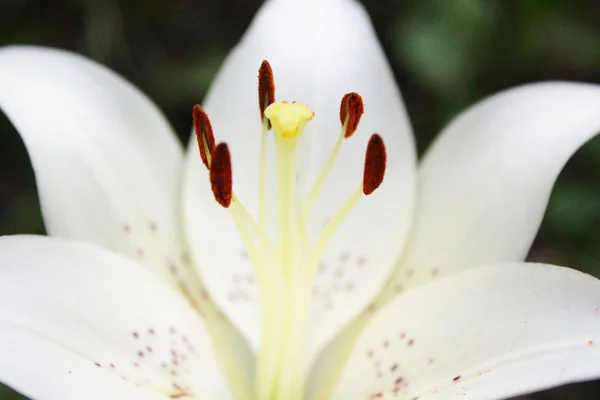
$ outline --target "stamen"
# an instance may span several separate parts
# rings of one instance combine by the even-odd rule
[[[310,191],[302,210],[302,224],[306,226],[318,195],[322,189],[327,177],[333,166],[338,156],[344,139],[351,137],[357,128],[364,111],[364,105],[361,97],[358,93],[352,92],[345,95],[342,99],[340,105],[340,117],[342,129],[337,141],[324,167]]]
[[[361,96],[358,93],[352,92],[345,95],[341,101],[340,110],[340,118],[341,124],[346,126],[344,137],[347,138],[351,137],[357,129],[361,118],[364,112],[364,104]]]
[[[386,168],[386,149],[383,140],[380,135],[375,133],[370,138],[366,152],[365,163],[363,178],[363,192],[365,195],[369,195],[377,189],[383,181]]]
[[[230,153],[226,143],[220,143],[215,149],[212,155],[212,163],[210,169],[210,180],[213,193],[217,202],[226,209],[231,205],[233,191],[232,190],[232,174]]]
[[[260,400],[279,398],[299,400],[303,397],[305,362],[304,350],[308,339],[306,334],[310,315],[309,305],[319,263],[328,243],[346,217],[362,197],[375,191],[383,181],[386,165],[386,151],[382,138],[376,133],[370,138],[366,153],[363,178],[349,198],[331,218],[313,243],[308,240],[307,223],[314,204],[336,160],[344,139],[349,138],[356,132],[364,112],[362,96],[354,92],[346,94],[341,100],[339,115],[342,127],[336,143],[323,169],[304,202],[299,202],[296,193],[296,181],[300,143],[306,125],[315,116],[311,109],[300,103],[275,102],[275,88],[272,67],[264,60],[258,70],[258,102],[262,123],[258,184],[258,223],[233,191],[231,156],[226,143],[216,145],[211,123],[201,106],[193,106],[194,127],[202,160],[209,173],[212,191],[217,202],[227,209],[246,249],[255,274],[260,296],[262,327],[261,349],[256,360],[256,376],[255,397]],[[276,214],[277,228],[272,238],[267,214],[267,141],[272,128],[275,152],[276,192]]]
[[[212,155],[215,149],[215,141],[212,126],[208,117],[200,105],[194,105],[192,115],[195,132],[202,161],[206,168],[210,170]]]
[[[258,99],[261,116],[261,120],[265,118],[264,113],[266,108],[270,105],[275,102],[275,86],[272,68],[267,60],[263,60],[258,72]],[[271,129],[271,123],[268,121],[268,128]]]
[[[365,163],[363,178],[363,182],[354,193],[330,220],[325,226],[318,239],[311,255],[310,269],[313,277],[316,272],[318,263],[325,249],[327,244],[343,220],[354,207],[363,195],[369,195],[375,191],[383,181],[386,167],[386,150],[382,137],[377,134],[373,134],[370,139],[366,150]]]
[[[258,209],[259,207],[258,224],[266,230],[267,222],[267,148],[268,132],[272,127],[270,120],[265,115],[265,109],[275,102],[275,86],[272,68],[268,62],[264,59],[258,71],[258,100],[262,123],[261,145],[260,149],[259,168]],[[261,235],[266,236],[266,231],[262,230]]]

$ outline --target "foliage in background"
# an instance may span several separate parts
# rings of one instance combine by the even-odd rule
[[[600,82],[600,3],[592,0],[364,0],[396,73],[416,132],[420,153],[457,111],[496,91],[522,83],[552,79]],[[53,46],[77,51],[115,69],[151,96],[166,113],[183,142],[189,136],[191,106],[201,101],[222,59],[243,33],[260,4],[258,0],[0,0],[0,44],[23,43]],[[595,139],[579,151],[560,176],[539,236],[529,259],[569,265],[600,277],[600,139]],[[31,168],[22,142],[6,118],[0,115],[0,234],[44,232]],[[522,397],[529,400],[598,399],[600,392],[600,383],[587,383]],[[18,395],[0,385],[0,399],[20,399]]]

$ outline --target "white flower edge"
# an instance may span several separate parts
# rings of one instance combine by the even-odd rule
[[[554,183],[564,165],[581,146],[600,132],[600,85],[570,82],[541,82],[508,89],[484,99],[457,116],[440,134],[424,157],[419,168],[418,208],[414,227],[396,280],[406,288],[421,284],[434,277],[450,274],[469,268],[498,263],[524,260],[540,226]]]
[[[181,244],[179,227],[181,171],[183,151],[168,123],[155,104],[130,83],[107,68],[82,56],[62,50],[32,46],[11,46],[0,48],[0,107],[21,135],[29,154],[35,174],[46,229],[50,235],[91,243],[138,259],[159,276],[170,279],[168,258],[177,264],[181,257]]]
[[[470,270],[412,290],[398,297],[372,318],[355,346],[333,399],[359,399],[379,392],[386,398],[392,398],[396,391],[401,395],[422,400],[455,399],[499,399],[573,382],[597,378],[600,372],[600,280],[572,269],[542,264],[509,263]]]
[[[177,386],[195,396],[222,399],[234,398],[228,384],[221,373],[221,366],[201,317],[191,308],[186,300],[142,267],[116,254],[89,245],[39,236],[4,236],[0,241],[0,381],[34,399],[127,398],[166,398],[177,393]]]

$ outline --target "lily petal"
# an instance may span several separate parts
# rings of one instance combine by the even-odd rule
[[[61,346],[28,331],[8,325],[0,324],[0,353],[3,357],[0,361],[0,379],[16,390],[30,398],[36,399],[53,400],[78,399],[83,398],[100,400],[109,398],[127,400],[132,398],[154,400],[164,400],[169,399],[168,393],[162,394],[146,387],[137,387],[133,384],[121,378],[117,374],[100,370],[92,361]]]
[[[138,259],[160,276],[173,281],[172,270],[184,268],[176,223],[179,211],[178,198],[182,158],[182,149],[167,122],[155,105],[137,89],[107,68],[76,54],[47,48],[19,46],[0,48],[0,107],[12,122],[22,137],[29,153],[36,177],[46,227],[49,235],[88,242]]]
[[[435,277],[472,267],[500,262],[520,261],[525,258],[542,220],[554,182],[566,162],[577,149],[600,131],[600,86],[580,83],[553,82],[526,85],[502,92],[477,104],[460,115],[444,130],[425,156],[419,172],[419,205],[414,229],[396,281],[404,287],[417,285]]]
[[[401,295],[375,315],[357,343],[334,397],[338,399],[390,398],[449,399],[499,399],[600,376],[600,280],[571,269],[539,264],[512,263],[475,269],[420,287]]]
[[[180,223],[180,188],[183,151],[167,122],[155,105],[137,89],[108,69],[78,55],[54,49],[31,47],[7,47],[0,50],[0,106],[20,133],[29,152],[36,176],[46,227],[50,235],[88,242],[135,258],[186,296],[210,326],[214,342],[230,371],[238,371],[238,359],[251,356],[246,343],[212,303],[184,249]]]
[[[90,245],[42,237],[28,236],[0,238],[0,380],[29,396],[38,399],[70,399],[91,398],[126,398],[144,398],[181,397],[185,394],[222,399],[233,398],[202,320],[185,299],[142,267],[122,257]]]
[[[298,177],[299,196],[302,200],[325,162],[340,132],[339,107],[344,94],[353,91],[360,93],[365,101],[365,114],[355,135],[344,143],[340,156],[318,200],[311,226],[313,231],[321,227],[358,187],[361,182],[365,149],[370,134],[376,131],[383,136],[387,146],[389,163],[385,181],[380,190],[367,199],[363,199],[340,228],[324,257],[327,273],[319,274],[313,310],[311,352],[315,352],[358,312],[375,295],[400,251],[409,226],[414,193],[415,153],[411,132],[402,101],[386,59],[366,13],[358,2],[350,0],[306,1],[271,0],[264,5],[239,45],[228,57],[214,83],[204,105],[212,121],[217,139],[228,143],[232,152],[234,190],[251,212],[257,210],[258,175],[261,125],[256,86],[256,71],[264,58],[273,66],[278,100],[294,100],[309,105],[316,113],[303,136]],[[185,199],[187,229],[194,257],[216,300],[256,347],[260,343],[258,300],[252,270],[230,218],[215,202],[203,167],[200,163],[196,144],[192,141],[189,151]],[[275,188],[271,187],[269,196],[273,201]]]

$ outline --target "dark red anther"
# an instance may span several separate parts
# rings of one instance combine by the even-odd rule
[[[215,140],[211,124],[208,116],[200,105],[195,105],[192,112],[194,128],[202,162],[210,171],[212,154],[215,149]]]
[[[212,155],[212,162],[210,170],[210,177],[211,187],[216,200],[219,204],[225,208],[229,207],[231,203],[233,195],[232,184],[232,173],[230,152],[226,143],[219,143],[216,147]]]
[[[386,167],[386,149],[382,137],[377,134],[373,134],[369,140],[366,152],[363,181],[363,192],[365,195],[369,195],[375,191],[381,184],[384,178]]]
[[[347,125],[345,134],[345,138],[351,137],[357,129],[361,118],[364,112],[364,106],[362,98],[358,93],[353,92],[345,95],[342,99],[340,106],[340,121],[343,126],[347,120]]]

